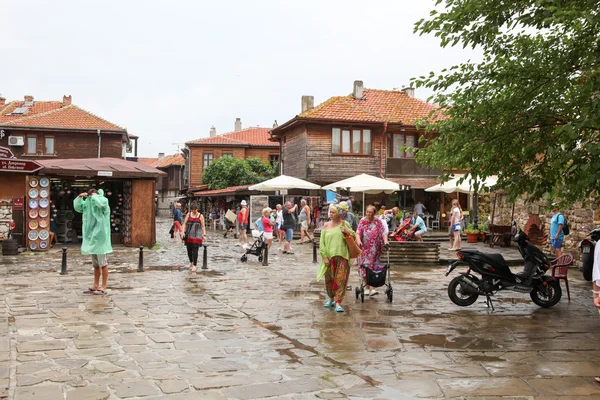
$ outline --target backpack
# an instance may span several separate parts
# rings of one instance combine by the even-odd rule
[[[563,214],[558,214],[563,216],[564,222],[562,232],[565,235],[569,235],[570,233],[570,227],[569,223],[567,219]]]

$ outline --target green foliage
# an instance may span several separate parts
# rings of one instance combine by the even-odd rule
[[[480,230],[474,228],[474,224],[473,223],[469,223],[464,231],[467,234],[476,234],[480,232]]]
[[[445,11],[432,11],[429,19],[417,22],[414,30],[420,34],[433,34],[441,39],[441,47],[459,45],[482,49],[482,62],[469,61],[413,80],[414,86],[431,88],[436,94],[429,100],[442,106],[445,118],[440,118],[440,113],[430,116],[424,123],[428,132],[439,132],[423,139],[425,147],[417,151],[417,161],[437,168],[467,170],[480,179],[500,173],[498,188],[504,189],[513,200],[520,196],[531,201],[547,196],[561,201],[564,206],[587,198],[600,201],[600,37],[600,0],[523,0],[519,1],[491,0],[437,0],[436,5],[445,4]]]
[[[276,162],[273,166],[272,164],[263,162],[260,158],[247,158],[246,161],[255,175],[260,178],[259,182],[273,178],[278,175],[278,165]]]
[[[251,158],[247,160],[229,157],[220,157],[209,164],[204,171],[201,183],[208,184],[210,189],[221,189],[232,186],[248,185],[258,183],[276,176],[278,169],[267,163],[263,163],[260,159],[255,158]]]

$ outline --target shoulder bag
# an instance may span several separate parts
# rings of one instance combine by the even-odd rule
[[[344,240],[345,240],[348,247],[350,260],[351,259],[356,258],[361,255],[362,251],[357,245],[353,236],[348,234],[349,235],[344,235]]]

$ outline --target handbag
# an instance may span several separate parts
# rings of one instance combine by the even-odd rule
[[[173,223],[170,229],[169,232],[171,238],[174,238],[174,224]]]
[[[344,240],[345,240],[348,247],[350,260],[351,259],[356,258],[361,255],[362,251],[358,246],[355,241],[354,237],[351,235],[344,235]]]

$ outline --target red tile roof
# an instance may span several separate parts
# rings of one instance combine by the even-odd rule
[[[161,158],[141,158],[143,159],[138,158],[138,161],[151,166],[155,168],[167,167],[173,165],[185,165],[185,160],[181,154],[176,154],[172,155],[165,156]]]
[[[137,162],[142,163],[146,165],[152,166],[152,164],[159,160],[157,159],[159,158],[144,158],[138,157],[137,160]]]
[[[61,102],[53,101],[35,101],[33,106],[30,107],[24,106],[24,101],[13,101],[0,108],[0,126],[7,127],[59,128],[70,129],[95,130],[99,129],[109,131],[127,132],[123,128],[72,104],[66,105]],[[27,113],[20,115],[10,115],[17,107],[28,107]]]
[[[231,132],[215,136],[215,137],[202,138],[187,142],[186,145],[202,145],[231,146],[250,146],[273,147],[279,147],[279,145],[270,141],[269,140],[270,136],[269,134],[270,128],[252,127],[235,132]]]
[[[428,116],[431,111],[439,110],[439,107],[409,95],[402,91],[396,91],[369,89],[365,89],[362,99],[356,99],[353,95],[333,97],[310,110],[300,114],[289,122],[299,119],[326,119],[338,121],[354,121],[398,123],[404,125],[415,125],[417,120]],[[272,130],[274,132],[285,128],[290,122]]]

